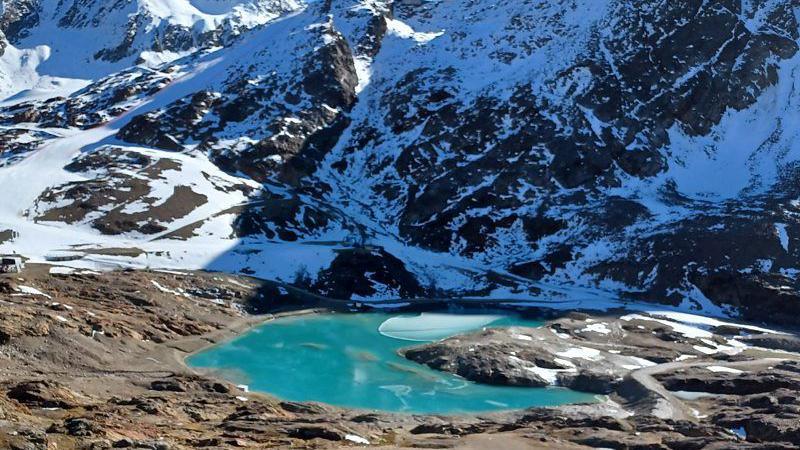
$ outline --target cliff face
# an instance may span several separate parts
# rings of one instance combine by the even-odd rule
[[[113,157],[119,174],[137,173],[140,189],[118,201],[90,200],[98,185],[121,183],[106,167],[57,167],[53,181],[34,195],[28,223],[8,220],[8,228],[24,228],[34,217],[67,229],[78,227],[105,243],[109,230],[142,247],[157,234],[174,250],[159,263],[180,265],[174,255],[208,245],[191,264],[244,272],[316,286],[344,286],[333,267],[348,267],[347,274],[371,286],[342,291],[365,298],[389,298],[406,294],[567,297],[620,298],[670,303],[715,314],[738,313],[753,319],[791,321],[797,312],[800,229],[796,163],[798,159],[798,7],[798,1],[683,1],[577,0],[500,2],[343,0],[308,2],[188,2],[178,11],[161,11],[145,0],[116,4],[77,2],[51,10],[36,2],[6,2],[0,23],[15,51],[35,44],[50,23],[65,37],[102,30],[118,16],[135,25],[114,28],[86,61],[86,87],[54,99],[24,97],[0,109],[3,163],[10,170],[67,134],[80,149],[118,155],[145,153],[151,158],[181,162],[175,173],[124,166],[130,158]],[[37,75],[66,76],[57,55],[40,63]],[[195,208],[157,208],[176,195],[184,195]],[[88,204],[92,214],[65,214]]]

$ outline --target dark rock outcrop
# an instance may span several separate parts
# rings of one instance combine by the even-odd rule
[[[43,408],[61,408],[68,409],[77,406],[79,403],[77,398],[73,392],[54,382],[46,380],[24,381],[11,387],[6,394],[7,397],[27,406]]]
[[[358,248],[340,251],[329,267],[320,272],[315,283],[311,286],[313,290],[325,296],[342,299],[378,297],[394,299],[415,298],[425,295],[425,290],[419,283],[412,273],[408,271],[403,262],[381,248]]]

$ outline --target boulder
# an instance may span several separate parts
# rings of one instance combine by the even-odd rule
[[[69,409],[75,407],[79,404],[77,397],[73,392],[57,383],[49,380],[38,380],[34,381],[27,381],[19,383],[11,387],[7,392],[8,398],[15,400],[20,403],[30,407],[47,408],[58,408]]]

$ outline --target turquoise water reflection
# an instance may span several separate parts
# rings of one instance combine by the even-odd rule
[[[380,324],[393,316],[381,314],[356,314],[352,315],[321,315],[287,318],[268,322],[233,340],[190,357],[187,361],[193,367],[217,370],[223,376],[235,382],[249,385],[250,389],[269,393],[285,400],[300,401],[318,401],[340,406],[402,412],[427,413],[468,413],[594,401],[594,396],[560,388],[518,388],[489,386],[472,383],[456,376],[432,370],[404,359],[397,354],[397,350],[415,343],[382,335],[378,331]],[[490,326],[513,325],[539,326],[540,322],[506,317],[492,322]]]

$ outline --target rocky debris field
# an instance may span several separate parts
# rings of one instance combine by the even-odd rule
[[[775,352],[732,344],[761,336],[760,345],[771,335],[729,325],[712,327],[711,336],[686,337],[694,328],[650,316],[594,317],[574,313],[537,329],[512,328],[459,337],[406,352],[408,357],[438,348],[438,368],[455,371],[468,378],[497,383],[535,385],[555,374],[555,381],[581,389],[611,393],[600,403],[471,416],[440,417],[347,410],[319,404],[287,402],[245,390],[212,374],[196,374],[181,362],[187,354],[240,332],[270,316],[252,316],[245,311],[276,309],[260,296],[280,292],[275,285],[223,274],[144,271],[98,272],[34,265],[21,276],[4,275],[0,284],[0,449],[93,449],[116,448],[155,449],[212,448],[334,448],[369,445],[378,448],[635,448],[658,449],[797,448],[797,400],[800,389],[798,363],[778,359]],[[290,306],[321,305],[336,309],[337,303],[288,291]],[[660,399],[677,405],[674,410],[657,407]],[[782,345],[793,339],[787,335],[777,335]],[[516,352],[514,359],[501,358],[502,352]],[[473,347],[472,360],[460,351]],[[707,392],[715,395],[690,395],[685,392]]]
[[[679,369],[674,372],[657,376],[658,380],[668,389],[675,392],[680,398],[692,400],[705,419],[720,426],[735,430],[749,440],[758,442],[785,441],[798,445],[800,441],[800,365],[797,361],[774,361],[769,364],[758,364],[745,360],[733,364],[701,367],[697,365]]]
[[[800,390],[800,355],[786,352],[797,347],[800,341],[795,335],[752,326],[732,324],[701,318],[701,324],[685,323],[692,317],[682,314],[628,314],[617,317],[599,317],[571,312],[567,317],[554,320],[540,328],[511,327],[486,330],[401,350],[406,358],[438,370],[451,372],[477,382],[513,386],[563,386],[582,391],[607,394],[622,404],[629,413],[674,420],[710,422],[724,429],[734,430],[749,441],[800,443],[800,418],[796,400]]]

